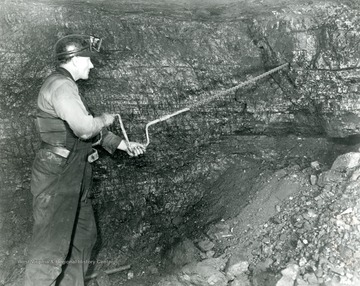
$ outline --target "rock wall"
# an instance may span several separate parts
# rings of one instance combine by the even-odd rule
[[[31,163],[39,143],[32,121],[36,106],[36,97],[43,78],[53,68],[52,49],[59,36],[77,32],[97,35],[104,38],[102,58],[96,61],[89,81],[78,83],[96,113],[106,111],[121,114],[131,140],[144,141],[144,127],[147,122],[182,108],[189,107],[214,94],[286,62],[290,62],[290,67],[226,96],[165,122],[153,126],[150,131],[151,143],[145,157],[130,160],[123,154],[109,156],[102,152],[102,159],[95,164],[94,196],[101,227],[103,245],[116,248],[116,241],[121,241],[121,245],[146,244],[149,239],[143,234],[152,229],[154,240],[158,240],[164,230],[182,222],[181,217],[203,196],[207,185],[215,181],[236,158],[235,150],[241,150],[241,142],[236,140],[227,143],[229,139],[246,134],[260,134],[275,135],[291,133],[305,135],[328,135],[336,138],[359,133],[359,102],[357,98],[359,75],[357,65],[359,56],[359,8],[357,3],[315,2],[311,5],[277,6],[273,9],[252,12],[248,14],[235,5],[217,5],[206,8],[192,9],[179,5],[176,10],[172,5],[92,2],[44,1],[35,2],[19,1],[3,1],[0,13],[0,26],[2,38],[0,45],[0,59],[2,66],[0,73],[0,135],[1,141],[0,170],[2,185],[0,214],[1,239],[0,260],[17,264],[18,256],[26,255],[26,247],[31,231],[31,196],[29,192],[29,183]],[[120,135],[119,124],[114,124],[112,130]]]

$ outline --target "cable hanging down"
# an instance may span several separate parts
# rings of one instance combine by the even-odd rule
[[[146,143],[143,145],[146,147],[150,144],[149,131],[150,126],[163,121],[167,120],[172,117],[188,111],[193,108],[203,105],[215,99],[226,95],[244,86],[254,82],[276,72],[281,69],[289,65],[289,63],[285,63],[260,75],[250,79],[237,85],[233,87],[217,93],[214,95],[204,99],[191,105],[187,107],[170,114],[166,115],[154,120],[147,123],[145,127]],[[129,140],[121,118],[120,114],[115,114],[119,121],[122,133],[124,137],[127,147],[129,147]]]

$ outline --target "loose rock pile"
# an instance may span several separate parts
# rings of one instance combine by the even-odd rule
[[[183,241],[169,252],[168,259],[180,269],[174,274],[163,279],[157,286],[189,286],[194,285],[241,286],[290,286],[294,285],[305,286],[331,286],[360,285],[360,152],[351,152],[338,157],[328,171],[318,162],[312,162],[310,166],[302,170],[296,165],[277,172],[269,178],[246,209],[236,218],[218,223],[210,227],[204,239],[193,243],[189,240]],[[278,189],[266,198],[268,214],[266,221],[261,219],[263,212],[258,204],[265,204],[261,200],[268,190],[273,190],[275,185]],[[246,217],[246,211],[256,208],[260,218],[257,223]],[[293,191],[289,193],[289,187],[293,185]],[[250,225],[246,225],[247,218]]]

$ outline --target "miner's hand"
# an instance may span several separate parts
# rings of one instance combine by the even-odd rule
[[[126,152],[132,157],[136,157],[146,152],[146,148],[143,144],[135,142],[129,142],[128,146],[127,147]]]

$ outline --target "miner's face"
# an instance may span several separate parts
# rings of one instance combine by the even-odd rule
[[[90,57],[85,57],[78,56],[74,57],[74,65],[76,66],[78,74],[79,79],[84,79],[84,80],[88,79],[90,70],[94,67],[91,61]]]

